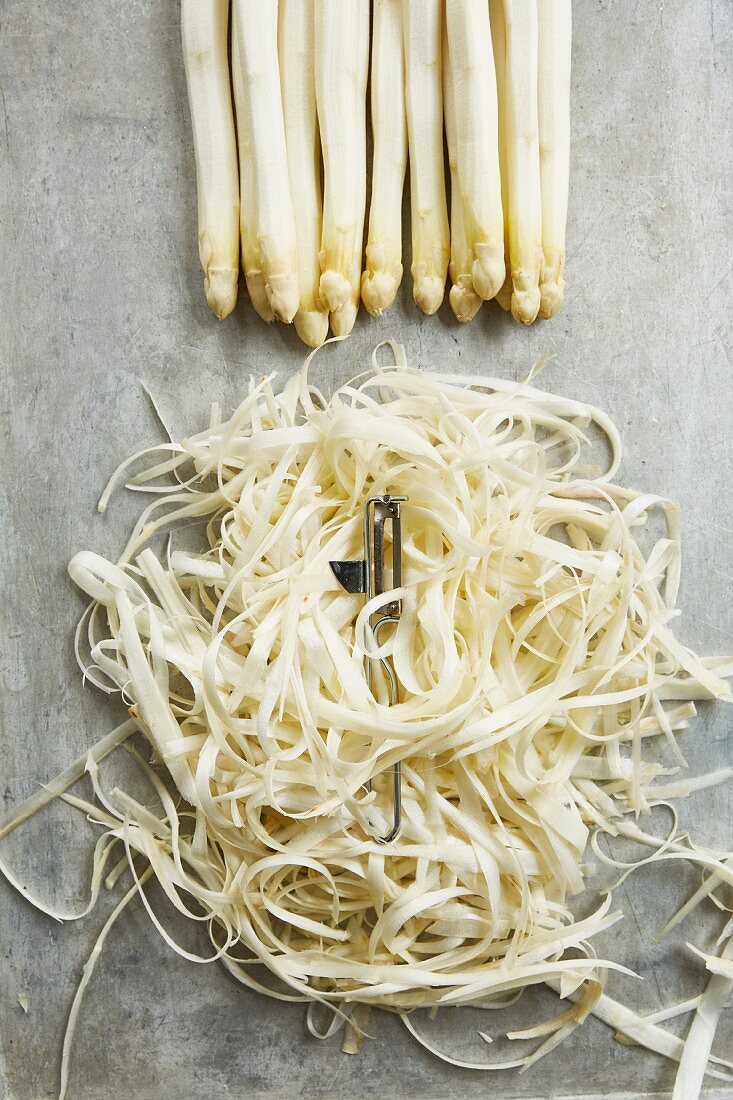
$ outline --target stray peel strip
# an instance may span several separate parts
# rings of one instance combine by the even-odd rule
[[[84,966],[82,978],[76,991],[72,1004],[64,1035],[61,1060],[59,1100],[65,1100],[68,1088],[70,1063],[73,1040],[84,993],[93,973],[107,937],[125,908],[130,903],[153,873],[152,867],[148,866],[135,883],[125,894],[105,923]]]
[[[698,952],[704,959],[711,976],[698,1004],[684,1045],[673,1093],[673,1100],[684,1100],[698,1096],[702,1087],[704,1074],[720,1017],[733,987],[733,935],[731,935],[718,959]]]
[[[0,840],[20,826],[23,822],[42,810],[67,791],[85,774],[90,756],[96,762],[100,762],[115,749],[131,737],[137,728],[135,722],[128,720],[108,733],[94,746],[85,752],[62,772],[18,807],[6,813],[0,820]]]

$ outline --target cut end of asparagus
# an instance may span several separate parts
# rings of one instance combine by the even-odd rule
[[[329,321],[327,312],[315,310],[300,310],[296,312],[294,319],[295,328],[300,339],[308,346],[314,348],[319,347],[327,338]]]
[[[286,323],[291,323],[298,309],[299,303],[299,283],[297,275],[286,274],[282,275],[271,275],[265,285],[266,294],[275,318]]]
[[[419,276],[414,278],[413,295],[414,301],[421,311],[427,315],[432,315],[439,309],[444,297],[445,287],[444,281],[437,276]]]
[[[522,271],[512,273],[513,291],[511,301],[511,311],[514,318],[517,322],[527,325],[532,324],[538,315],[540,304],[540,291],[537,279]]]
[[[473,319],[483,303],[483,299],[477,294],[473,288],[459,283],[452,286],[449,295],[449,301],[457,321],[465,323]]]
[[[345,336],[350,334],[353,328],[358,311],[358,305],[351,298],[339,309],[331,312],[330,317],[330,323],[334,336]]]
[[[264,277],[260,271],[245,274],[246,284],[251,303],[256,312],[265,322],[270,323],[274,320],[274,314],[267,296]]]
[[[319,293],[322,301],[329,311],[335,311],[341,309],[348,301],[352,292],[351,282],[341,273],[335,270],[329,269],[322,273],[319,284]]]
[[[238,270],[227,267],[209,267],[204,276],[204,286],[207,303],[216,317],[222,320],[230,314],[236,305],[238,289]]]
[[[362,277],[362,299],[367,310],[372,316],[379,316],[392,305],[402,278],[402,269],[400,265],[398,275],[384,270],[367,270]]]
[[[472,266],[472,280],[475,291],[482,299],[487,300],[493,299],[500,291],[504,283],[506,273],[503,252],[503,246],[499,247],[484,243],[475,245],[476,257]]]

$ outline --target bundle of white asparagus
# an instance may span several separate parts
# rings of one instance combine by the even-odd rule
[[[571,0],[182,0],[182,34],[197,167],[199,244],[207,300],[216,317],[225,318],[236,305],[240,258],[252,306],[265,321],[293,322],[304,343],[317,347],[329,333],[346,336],[354,325],[361,297],[368,312],[377,316],[392,304],[402,278],[402,199],[409,150],[413,300],[426,315],[436,312],[443,301],[447,272],[451,278],[450,304],[459,322],[473,319],[483,301],[494,298],[522,324],[553,315],[563,303],[568,180]],[[372,170],[366,249],[364,239],[367,198],[367,90],[371,47]],[[444,125],[449,163],[444,161]]]

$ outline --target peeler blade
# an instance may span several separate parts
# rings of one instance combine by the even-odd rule
[[[329,561],[330,566],[337,580],[346,591],[353,594],[366,592],[366,562],[362,560],[345,560],[343,561]]]

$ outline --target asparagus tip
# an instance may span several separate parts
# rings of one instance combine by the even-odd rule
[[[328,315],[325,311],[317,310],[304,310],[300,309],[295,313],[294,323],[297,334],[306,345],[313,348],[319,347],[325,341],[328,331]]]
[[[561,307],[564,301],[564,280],[555,275],[543,280],[540,286],[540,293],[541,297],[539,314],[544,319],[548,319],[555,315]]]
[[[291,323],[297,311],[299,303],[299,285],[297,275],[291,274],[275,275],[271,274],[265,285],[266,294],[275,318],[286,323]]]
[[[350,334],[354,325],[358,310],[358,302],[354,302],[353,299],[349,299],[342,307],[331,312],[330,317],[331,328],[335,336],[345,336]]]
[[[230,314],[236,305],[238,286],[238,270],[227,267],[209,267],[205,273],[204,280],[205,295],[208,304],[212,311],[218,319],[222,320]]]
[[[414,301],[424,314],[431,315],[437,312],[443,300],[445,289],[444,280],[437,276],[420,276],[414,280],[413,295]]]
[[[261,271],[255,270],[249,272],[245,271],[246,285],[251,303],[257,314],[267,323],[271,323],[274,319],[274,314],[267,296],[264,277]]]
[[[465,323],[473,319],[480,308],[483,300],[472,287],[457,283],[452,286],[449,295],[449,301],[457,321]]]
[[[392,305],[401,279],[402,271],[400,266],[399,275],[382,270],[367,270],[362,277],[362,299],[367,310],[372,316],[379,316]]]
[[[352,290],[350,281],[341,273],[332,269],[323,272],[320,278],[319,289],[320,298],[329,311],[335,311],[341,309],[349,300]]]
[[[503,254],[503,248],[497,249],[487,244],[478,244],[476,248],[476,257],[472,266],[472,280],[475,291],[484,300],[489,300],[494,298],[502,288],[506,275]]]
[[[538,315],[540,304],[540,292],[538,283],[529,276],[520,272],[513,274],[513,291],[511,301],[511,311],[514,318],[517,322],[527,325],[532,324]]]
[[[511,278],[507,277],[495,297],[495,301],[504,311],[509,312],[511,307],[512,287]]]

